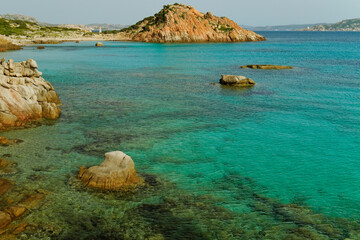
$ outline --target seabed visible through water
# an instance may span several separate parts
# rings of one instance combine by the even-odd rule
[[[0,133],[4,137],[22,139],[22,143],[7,147],[0,147],[0,157],[12,162],[11,168],[0,174],[15,183],[1,201],[3,207],[7,200],[20,201],[26,194],[45,197],[13,224],[27,223],[28,227],[15,237],[19,239],[278,239],[360,239],[360,139],[359,67],[360,63],[359,33],[312,33],[304,32],[264,33],[268,42],[229,44],[152,44],[121,42],[106,42],[104,48],[94,48],[90,42],[50,45],[40,51],[34,46],[25,47],[22,51],[2,53],[4,57],[18,61],[30,58],[36,59],[45,79],[51,82],[62,99],[62,115],[60,120],[45,122],[40,126]],[[103,159],[104,152],[121,150],[133,158],[138,173],[145,177],[147,186],[128,192],[102,192],[84,188],[76,177],[80,166],[98,165]],[[221,74],[245,75],[258,82],[254,88],[239,90],[209,84],[218,81]],[[292,70],[269,71],[238,68],[248,64],[274,64],[295,66]]]

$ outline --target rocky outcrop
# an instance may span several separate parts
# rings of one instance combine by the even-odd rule
[[[0,52],[1,52],[9,50],[17,50],[21,49],[21,47],[15,44],[14,44],[2,37],[0,37]]]
[[[294,68],[290,66],[276,65],[244,65],[246,66],[241,66],[241,68],[246,68],[257,69],[274,70],[291,69],[292,69]]]
[[[225,17],[217,17],[209,12],[205,14],[198,11],[191,6],[187,6],[182,4],[176,4],[172,5],[167,5],[158,13],[151,17],[146,18],[136,24],[120,31],[125,33],[130,40],[146,42],[232,42],[255,41],[261,41],[266,40],[264,37],[253,32],[240,27],[233,21]]]
[[[248,78],[244,76],[225,75],[224,75],[223,74],[220,80],[220,84],[224,85],[242,87],[250,87],[255,85],[255,82],[250,78]]]
[[[42,78],[42,73],[38,71],[38,66],[35,60],[29,59],[23,62],[17,63],[12,60],[5,61],[5,59],[0,59],[0,129],[4,129],[11,127],[22,126],[30,122],[41,118],[52,119],[57,119],[61,112],[59,107],[61,103],[58,95],[51,84]]]
[[[105,190],[121,190],[142,185],[144,181],[141,177],[137,176],[134,163],[131,157],[120,151],[106,153],[104,161],[98,166],[93,166],[88,169],[85,167],[81,167],[78,176],[84,183],[87,187],[97,188]]]
[[[94,45],[97,47],[103,47],[105,45],[103,43],[99,42],[98,42]]]

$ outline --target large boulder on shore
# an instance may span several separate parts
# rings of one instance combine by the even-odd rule
[[[51,84],[42,78],[42,73],[38,71],[38,66],[35,60],[29,59],[27,61],[19,62],[15,62],[11,59],[6,62],[4,58],[0,60],[0,129],[5,129],[9,127],[13,127],[25,125],[27,123],[41,118],[54,119],[58,118],[61,112],[60,108],[61,102],[58,95]]]
[[[248,78],[244,76],[225,75],[224,75],[223,74],[220,80],[220,84],[225,85],[231,86],[246,87],[250,87],[255,85],[255,81],[254,81],[250,78]]]
[[[121,190],[129,188],[138,186],[143,184],[144,180],[136,174],[135,165],[131,157],[120,151],[115,151],[106,153],[104,161],[98,166],[94,166],[87,169],[86,167],[80,167],[80,170],[78,176],[83,182],[86,186],[106,190]]]

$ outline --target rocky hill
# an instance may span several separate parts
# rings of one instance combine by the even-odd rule
[[[103,32],[105,30],[120,30],[129,26],[130,25],[114,24],[108,24],[104,23],[100,24],[98,23],[95,23],[91,24],[85,25],[91,28],[93,29],[91,30],[99,30],[99,28],[102,28]]]
[[[321,25],[317,25],[313,27],[309,27],[302,30],[307,31],[360,31],[360,18],[356,18],[358,19],[354,19],[344,20],[340,22],[332,24]]]
[[[72,29],[59,27],[47,26],[42,26],[35,22],[28,21],[22,20],[17,20],[2,18],[0,18],[0,35],[11,36],[17,36],[32,37],[36,35],[43,35],[45,36],[50,35],[48,36],[53,35],[55,36],[61,34],[61,35],[66,34],[71,34],[75,32],[79,32],[79,30],[77,29]]]
[[[17,14],[13,14],[10,13],[6,14],[0,15],[1,18],[4,18],[10,20],[18,20],[31,22],[38,23],[38,20],[36,18],[29,16]]]
[[[232,42],[255,41],[261,41],[266,40],[266,38],[253,32],[240,27],[233,21],[225,17],[217,17],[209,12],[205,14],[198,11],[191,6],[187,6],[182,4],[175,4],[173,5],[165,5],[163,9],[153,16],[148,17],[129,27],[121,30],[121,34],[125,34],[130,40],[146,42]]]

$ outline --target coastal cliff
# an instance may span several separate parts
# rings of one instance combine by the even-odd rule
[[[234,42],[257,41],[261,41],[266,40],[266,38],[251,31],[243,29],[233,21],[225,17],[217,17],[209,12],[205,14],[198,11],[191,6],[187,6],[182,4],[175,4],[173,5],[167,5],[158,13],[151,17],[146,18],[131,26],[121,31],[120,35],[125,34],[131,41],[152,42]]]
[[[20,63],[16,63],[11,59],[6,62],[5,59],[0,59],[0,131],[9,127],[21,126],[41,118],[52,119],[58,118],[61,112],[60,108],[58,107],[61,103],[58,95],[51,84],[42,78],[42,73],[38,71],[37,63],[33,60],[29,59]]]

